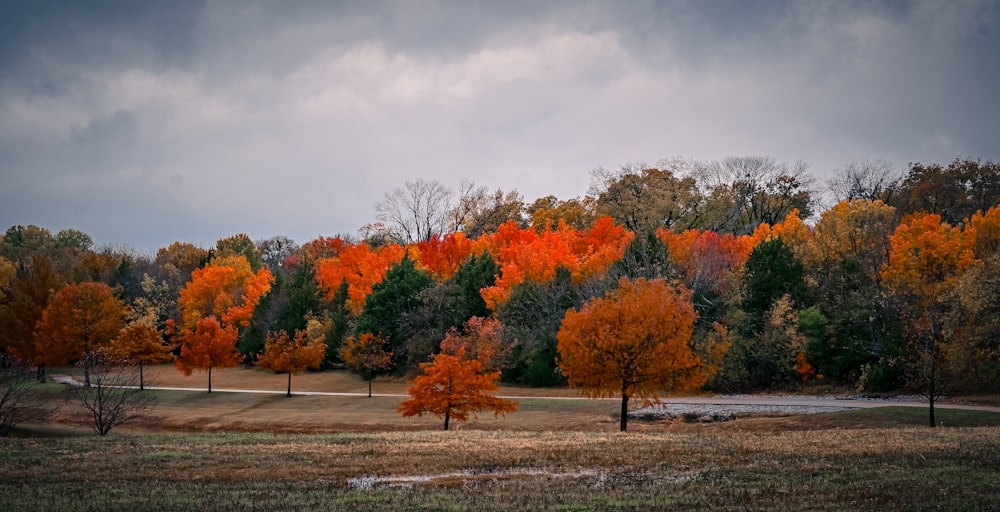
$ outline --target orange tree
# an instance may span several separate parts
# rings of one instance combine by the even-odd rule
[[[904,332],[908,335],[911,352],[910,368],[929,403],[929,419],[931,427],[935,426],[934,401],[944,391],[942,386],[947,376],[941,374],[942,365],[946,360],[949,337],[944,329],[949,312],[949,294],[963,272],[974,260],[973,248],[974,240],[959,228],[943,223],[937,214],[917,213],[904,218],[890,239],[889,261],[882,271],[883,279],[897,303],[904,321]]]
[[[685,390],[699,388],[715,370],[695,354],[689,343],[693,332],[696,315],[688,290],[674,290],[662,280],[630,280],[622,278],[617,289],[610,292],[603,298],[595,298],[585,303],[579,311],[572,309],[567,312],[557,335],[561,369],[570,384],[592,398],[621,396],[620,429],[627,430],[628,404],[630,398],[655,399],[660,389]]]
[[[216,367],[236,367],[242,359],[235,351],[235,347],[238,336],[237,328],[230,326],[223,326],[213,315],[199,320],[195,328],[182,334],[181,339],[181,351],[179,357],[175,358],[175,366],[188,377],[196,370],[207,371],[208,377],[208,392],[211,393],[211,379],[212,369]]]
[[[370,333],[363,333],[358,336],[346,338],[338,354],[351,370],[361,375],[368,383],[368,398],[372,396],[372,382],[376,373],[391,369],[393,353],[389,348],[388,340],[383,337]]]
[[[193,272],[191,279],[181,291],[179,301],[182,314],[182,324],[179,334],[181,345],[180,355],[175,360],[175,365],[188,376],[196,370],[208,371],[208,392],[211,392],[211,368],[236,366],[242,360],[235,352],[235,344],[239,336],[239,328],[247,326],[258,302],[270,289],[273,277],[265,267],[254,273],[246,257],[236,255],[213,259],[210,264]]]
[[[116,338],[111,341],[110,350],[111,359],[138,363],[139,383],[140,390],[144,389],[144,382],[143,365],[161,363],[171,359],[171,355],[160,333],[155,327],[152,319],[141,319],[128,325],[122,329]]]
[[[470,413],[474,416],[480,411],[492,410],[495,416],[500,416],[517,410],[517,402],[499,398],[494,395],[498,388],[495,382],[500,376],[500,371],[484,373],[480,361],[466,359],[464,349],[459,349],[458,353],[454,355],[443,353],[438,354],[431,363],[424,363],[420,365],[423,374],[415,378],[408,391],[411,398],[402,402],[398,408],[404,417],[421,416],[426,412],[444,420],[444,430],[448,430],[452,417],[457,421],[467,421]]]
[[[94,282],[85,282],[66,286],[56,293],[51,302],[44,310],[36,326],[36,365],[64,365],[80,360],[83,354],[108,345],[117,336],[124,325],[126,311],[124,305],[106,284]],[[84,364],[85,385],[90,386],[89,366]]]
[[[318,368],[322,362],[326,352],[325,335],[309,340],[305,330],[296,330],[294,338],[289,337],[288,333],[284,331],[273,332],[269,333],[266,340],[264,353],[258,357],[257,366],[271,370],[277,373],[288,373],[287,397],[291,397],[291,377],[309,368]]]

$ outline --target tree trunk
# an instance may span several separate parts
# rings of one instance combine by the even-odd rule
[[[292,373],[288,371],[288,377],[287,392],[286,397],[291,397],[291,381]]]
[[[212,369],[210,366],[208,369],[208,393],[212,393],[211,381]]]
[[[620,431],[624,432],[627,431],[628,410],[628,406],[629,396],[627,392],[627,386],[623,384],[622,391],[621,413],[620,422]]]
[[[46,382],[45,375],[45,365],[40,363],[37,367],[37,379],[39,383],[43,384]]]
[[[449,430],[450,410],[446,412],[445,416],[444,429],[445,431]]]
[[[143,362],[140,360],[138,364],[140,380],[140,385],[139,387],[140,391],[144,391],[144,385],[143,366]]]
[[[90,369],[89,365],[84,365],[84,387],[88,387],[87,388],[91,387],[90,376]]]
[[[370,377],[368,380],[368,398],[371,398],[372,396],[372,380],[374,380]]]
[[[936,395],[936,362],[932,360],[931,363],[930,373],[928,381],[928,391],[927,396],[929,400],[929,419],[930,427],[936,427],[934,404]]]

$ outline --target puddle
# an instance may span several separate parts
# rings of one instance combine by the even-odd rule
[[[666,483],[684,483],[694,478],[696,474],[688,473],[669,475],[662,475],[637,472],[614,472],[587,470],[560,472],[532,469],[493,471],[464,471],[447,473],[394,476],[366,476],[347,479],[348,487],[355,490],[370,490],[382,488],[412,488],[418,485],[448,482],[458,482],[463,484],[476,481],[485,481],[518,478],[524,479],[537,478],[551,479],[568,478],[594,478],[594,487],[614,486],[631,482],[653,480]]]

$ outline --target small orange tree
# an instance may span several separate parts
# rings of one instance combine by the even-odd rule
[[[436,356],[432,363],[424,363],[420,365],[423,374],[415,378],[408,391],[411,398],[402,402],[397,410],[405,417],[418,416],[429,413],[439,418],[444,418],[444,430],[448,430],[451,418],[457,421],[467,421],[470,413],[475,417],[478,412],[491,409],[497,417],[517,410],[517,402],[498,398],[493,394],[499,389],[495,382],[500,376],[500,372],[483,373],[481,361],[465,359],[465,350],[460,348],[456,355],[441,353]]]
[[[695,355],[689,343],[693,332],[696,315],[689,292],[683,289],[675,290],[659,279],[650,281],[621,278],[618,289],[601,298],[591,299],[578,311],[572,309],[567,312],[557,336],[561,370],[571,386],[580,387],[583,393],[593,398],[621,396],[620,431],[627,430],[628,402],[634,396],[647,401],[657,398],[657,390],[686,390],[701,387],[715,369]]]
[[[291,377],[309,368],[318,368],[322,362],[326,352],[325,336],[309,340],[305,330],[296,330],[294,338],[290,338],[287,332],[281,331],[268,333],[263,354],[258,357],[257,366],[271,370],[277,373],[288,373],[288,383],[286,397],[291,397]]]
[[[453,355],[457,355],[459,351],[464,349],[468,358],[480,361],[486,371],[502,370],[514,346],[504,342],[501,322],[495,319],[474,316],[465,322],[463,334],[453,327],[446,335],[440,345],[441,351]]]
[[[211,377],[212,369],[216,367],[236,367],[243,358],[235,352],[235,345],[238,337],[238,333],[235,327],[222,326],[214,315],[199,320],[194,330],[184,332],[181,336],[181,348],[180,357],[175,359],[175,366],[188,377],[196,370],[207,371],[208,375],[208,392],[211,393]]]
[[[121,330],[118,335],[111,343],[109,352],[112,360],[136,362],[138,366],[140,391],[144,389],[144,380],[143,365],[148,364],[156,364],[168,361],[172,357],[160,333],[152,323],[152,319],[141,319],[128,325]]]
[[[393,354],[389,347],[388,341],[383,337],[369,333],[363,333],[356,338],[352,337],[347,338],[340,350],[339,355],[351,370],[361,375],[368,383],[368,397],[372,397],[372,382],[376,373],[387,370],[392,367],[392,358]]]

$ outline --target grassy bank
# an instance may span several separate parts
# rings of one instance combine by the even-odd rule
[[[4,456],[0,462],[0,509],[26,511],[209,510],[645,510],[685,508],[723,510],[859,510],[999,510],[1000,427],[948,428],[893,427],[822,430],[743,430],[723,429],[634,433],[534,432],[490,432],[484,431],[357,433],[321,435],[223,434],[0,439]]]

